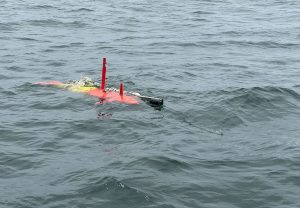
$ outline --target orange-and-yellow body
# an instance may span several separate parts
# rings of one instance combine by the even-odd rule
[[[142,96],[138,93],[127,93],[123,91],[123,85],[124,84],[120,83],[120,90],[112,89],[106,89],[106,67],[107,61],[106,63],[106,58],[103,58],[102,76],[101,81],[101,87],[98,87],[99,84],[94,83],[90,78],[86,77],[78,81],[73,82],[69,83],[64,83],[59,81],[39,82],[34,84],[50,86],[50,85],[70,90],[74,92],[78,92],[85,93],[98,98],[103,102],[116,102],[128,104],[139,104],[141,100],[147,102],[152,106],[163,106],[163,99],[157,98],[152,97]]]
[[[98,98],[105,102],[116,102],[128,104],[139,104],[140,100],[137,96],[131,95],[127,95],[123,93],[119,93],[118,91],[103,90],[98,87],[92,86],[83,86],[81,85],[64,83],[59,81],[52,81],[48,82],[39,82],[34,84],[49,86],[54,86],[60,88],[67,89],[73,92],[78,92],[87,94]]]

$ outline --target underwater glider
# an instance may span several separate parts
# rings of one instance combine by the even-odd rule
[[[33,84],[48,86],[54,86],[60,88],[68,89],[74,92],[81,92],[99,98],[100,103],[111,102],[115,102],[127,104],[131,105],[138,104],[143,101],[150,105],[154,107],[162,107],[163,103],[163,99],[154,97],[143,96],[138,93],[134,92],[130,92],[124,91],[122,82],[119,88],[120,89],[112,88],[106,88],[106,73],[107,69],[106,67],[107,61],[106,63],[106,58],[103,58],[102,74],[101,85],[98,83],[87,77],[82,78],[78,81],[72,81],[64,83],[59,81],[39,82]]]

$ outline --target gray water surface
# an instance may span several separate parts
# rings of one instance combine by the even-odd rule
[[[295,0],[201,0],[171,1],[123,0],[108,1],[84,0],[80,1],[62,0],[53,1],[37,0],[0,0],[0,207],[27,208],[35,207],[56,208],[66,207],[83,208],[97,207],[118,208],[126,207],[177,208],[203,207],[207,208],[300,207],[300,51],[300,2]],[[164,98],[165,105],[160,111],[143,103],[133,106],[111,103],[96,106],[97,99],[86,95],[55,88],[38,86],[31,84],[39,81],[58,80],[62,81],[77,80],[84,75],[98,80],[101,75],[101,57],[108,57],[108,85],[117,87],[122,80],[126,90],[139,92],[146,95]]]

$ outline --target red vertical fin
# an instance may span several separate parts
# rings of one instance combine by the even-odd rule
[[[101,86],[101,90],[105,91],[106,77],[106,67],[107,61],[106,63],[106,58],[103,58],[103,62],[102,73],[102,79]]]
[[[124,84],[120,83],[120,88],[119,92],[120,96],[123,96],[123,85]]]

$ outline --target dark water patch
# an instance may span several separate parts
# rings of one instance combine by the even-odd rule
[[[35,26],[44,26],[49,27],[62,26],[63,24],[63,22],[58,21],[50,19],[46,19],[48,20],[34,20],[28,21],[29,24]]]
[[[0,141],[3,142],[3,141],[10,142],[16,141],[23,138],[22,135],[23,135],[22,132],[19,132],[15,130],[9,129],[10,128],[0,126]]]
[[[145,40],[148,38],[136,36],[127,36],[125,37],[124,37],[116,39],[116,41],[126,41],[137,40],[141,39],[139,40]]]
[[[209,14],[207,15],[211,14],[215,14],[212,12],[207,11],[199,10],[197,11],[191,12],[194,14],[202,14],[206,15]]]
[[[1,74],[0,75],[0,80],[4,79],[3,80],[11,79],[11,78],[5,75]]]
[[[58,45],[50,46],[50,48],[58,49],[63,48],[68,48],[71,46],[67,45],[63,44],[65,45]]]
[[[242,33],[237,31],[233,31],[231,30],[229,31],[225,31],[221,32],[221,34],[225,35],[236,36],[240,36],[244,34]],[[211,33],[210,35],[212,35]]]
[[[137,31],[129,28],[131,27],[122,28],[116,27],[110,27],[112,26],[109,27],[107,28],[113,32],[120,32],[120,33],[122,32],[126,32],[133,33]]]
[[[183,73],[189,77],[196,77],[196,74],[189,72],[185,72]]]
[[[99,197],[100,194],[101,198],[105,199],[104,206],[110,204],[116,206],[121,203],[124,205],[126,202],[126,206],[130,207],[134,206],[137,202],[143,206],[150,205],[150,200],[153,200],[150,194],[140,189],[135,188],[127,185],[123,182],[111,176],[107,176],[100,179],[92,180],[91,183],[87,184],[87,187],[80,189],[79,192],[82,196],[86,195],[90,197]],[[124,200],[127,196],[131,196],[131,200]]]
[[[273,110],[279,113],[280,109],[284,111],[290,108],[299,107],[298,103],[300,100],[300,95],[291,89],[275,87],[255,87],[248,89],[239,89],[232,92],[236,95],[235,96],[226,100],[225,102],[230,105],[237,107],[237,105],[244,108],[252,108],[263,111],[266,110]]]
[[[32,56],[37,54],[33,52],[32,52],[26,52],[25,55],[27,55]],[[33,58],[32,60],[34,60]]]
[[[25,69],[18,66],[10,66],[5,68],[8,69],[6,70],[17,72],[21,72],[25,71]]]
[[[43,142],[40,144],[35,143],[35,145],[34,146],[38,148],[36,150],[43,153],[61,153],[63,152],[62,148],[64,148],[57,142],[51,140],[49,141]]]
[[[36,101],[34,104],[30,105],[30,108],[41,110],[49,110],[47,111],[56,110],[69,109],[69,106],[65,104],[55,104],[50,102]]]
[[[106,128],[106,125],[101,123],[102,122],[81,121],[79,121],[75,123],[71,123],[69,127],[71,129],[77,129],[81,131],[79,132],[89,132],[93,134],[96,134],[101,132],[101,136],[102,134],[104,139],[105,137],[113,134],[118,131],[122,132],[124,136],[127,135],[132,134],[134,133],[129,130],[131,129],[125,129],[121,127],[124,127],[124,123],[120,123],[118,126],[120,127],[112,128]]]
[[[226,44],[232,45],[252,47],[267,48],[277,48],[290,49],[299,47],[299,44],[297,43],[292,43],[286,42],[288,43],[283,43],[272,41],[237,41],[229,40],[231,41],[227,41],[223,42]]]
[[[277,66],[284,66],[288,64],[288,61],[284,60],[268,60],[264,62],[267,62],[265,63],[271,64]]]
[[[250,67],[243,65],[230,64],[226,63],[222,63],[218,62],[219,63],[214,63],[210,64],[210,65],[219,67],[222,67],[230,69],[236,68],[239,69],[246,69]]]
[[[21,27],[21,24],[18,22],[11,22],[1,23],[0,21],[0,31],[5,32],[11,32],[15,31]]]
[[[282,178],[282,183],[289,183],[291,184],[299,187],[300,185],[300,176],[296,175],[292,176],[290,176]],[[277,175],[281,175],[283,174],[279,174]]]
[[[232,112],[227,109],[223,107],[215,106],[211,105],[213,106],[207,107],[206,107],[202,110],[192,112],[188,111],[180,113],[178,113],[179,119],[181,120],[185,123],[189,125],[199,129],[201,131],[216,134],[222,135],[224,129],[228,129],[233,128],[240,125],[245,125],[245,122],[241,116],[237,113]]]
[[[46,66],[50,66],[59,67],[64,66],[67,64],[63,62],[54,61],[50,61],[52,62],[46,64]]]
[[[138,160],[134,161],[131,162],[127,164],[126,168],[132,168],[137,166],[138,167],[144,166],[144,168],[149,168],[162,172],[168,172],[172,173],[179,172],[187,170],[188,170],[192,167],[189,164],[184,161],[179,160],[174,158],[158,156],[156,157],[147,157],[139,158]]]
[[[57,180],[51,182],[51,186],[52,185],[67,184],[80,182],[86,175],[93,175],[94,172],[85,170],[86,169],[80,169],[80,170],[72,172],[70,172],[66,175],[65,175]]]
[[[222,41],[198,41],[196,45],[194,46],[201,47],[205,47],[220,46],[225,46],[225,44],[227,44]]]
[[[224,170],[224,171],[228,171],[230,172],[239,170],[245,170],[242,172],[247,172],[246,170],[249,168],[254,171],[253,169],[266,167],[283,166],[286,171],[285,173],[291,168],[299,166],[299,162],[297,160],[286,158],[274,157],[266,155],[262,158],[254,157],[243,158],[214,160],[200,160],[196,162],[203,167],[204,168],[211,168],[218,169],[224,167],[228,167],[229,169]],[[269,176],[271,171],[275,171],[271,169],[267,169],[262,173],[266,176]],[[231,166],[234,169],[230,169]]]
[[[1,176],[5,178],[14,177],[15,177],[14,173],[18,171],[22,171],[35,168],[42,164],[42,161],[38,161],[32,160],[32,157],[37,155],[32,155],[26,154],[28,155],[23,154],[19,154],[15,153],[5,154],[1,153],[0,156],[0,165],[4,165],[12,170],[13,170],[13,172],[10,171],[6,174]],[[11,176],[9,175],[12,173],[14,174]]]
[[[32,38],[24,37],[18,37],[20,38],[15,38],[15,39],[23,41],[39,41],[37,40]]]
[[[105,45],[97,47],[97,50],[117,50],[116,47],[110,46],[103,46]]]
[[[83,8],[77,8],[79,9],[74,9],[69,12],[93,12],[94,10],[93,9]]]
[[[94,207],[101,206],[106,207],[108,206],[118,208],[122,203],[122,206],[131,207],[136,207],[136,203],[145,207],[152,207],[153,201],[152,195],[138,188],[128,186],[128,185],[112,176],[107,176],[103,177],[99,176],[97,178],[93,178],[91,182],[86,183],[82,188],[78,188],[74,190],[66,191],[62,193],[58,194],[54,192],[49,193],[47,197],[41,197],[37,195],[33,196],[29,196],[22,198],[21,203],[26,205],[30,207],[35,206],[55,207],[59,207],[64,206],[70,204],[76,204],[77,207]],[[63,182],[56,185],[70,184],[65,181]],[[81,180],[85,180],[86,174],[81,176]],[[76,172],[76,173],[80,178],[80,173]],[[124,200],[129,198],[131,200]],[[84,200],[88,198],[88,201]]]
[[[64,22],[56,20],[51,19],[47,19],[45,20],[32,20],[28,21],[29,24],[33,26],[46,27],[51,27],[68,28],[82,28],[87,26],[87,24],[80,21]]]
[[[34,88],[41,87],[41,86],[33,84],[29,82],[24,83],[19,85],[16,85],[13,89],[18,92],[31,92]]]
[[[243,120],[254,121],[259,121],[268,120],[272,118],[278,118],[295,112],[296,109],[299,109],[300,105],[300,95],[294,91],[290,89],[277,87],[256,87],[247,89],[245,88],[235,90],[229,93],[223,92],[222,99],[215,105],[222,106],[230,111],[230,112],[235,114]]]
[[[52,49],[43,49],[45,50],[41,50],[41,52],[49,53],[54,52],[56,51]]]
[[[197,43],[193,42],[175,42],[171,45],[173,45],[185,48],[186,47],[198,47],[199,45]]]
[[[71,125],[69,124],[70,125],[66,127],[63,131],[57,132],[57,136],[60,138],[69,139],[75,139],[82,140],[84,137],[76,131],[75,133],[74,128],[70,128],[69,126]]]
[[[144,207],[148,207],[151,206],[150,197],[144,192],[138,189],[133,188],[128,186],[117,180],[112,177],[106,177],[99,180],[99,178],[95,179],[95,183],[87,184],[87,187],[62,193],[61,194],[51,193],[45,198],[37,196],[29,196],[22,199],[22,204],[28,205],[29,207],[42,205],[46,207],[59,207],[64,206],[70,204],[76,204],[77,207],[95,207],[100,206],[107,207],[107,206],[115,208],[119,207],[120,205],[128,207],[136,207],[136,203],[140,204]],[[123,200],[129,198],[130,196],[130,200]],[[88,201],[84,200],[88,197]],[[55,203],[52,202],[55,201]],[[97,206],[94,205],[97,204]]]
[[[139,25],[137,24],[143,21],[142,19],[138,18],[135,16],[128,16],[124,18],[121,18],[115,21],[115,25],[116,24],[124,25],[132,27],[136,27]]]
[[[6,54],[4,55],[3,56],[3,57],[8,58],[14,57],[14,55],[12,54]],[[8,49],[4,49],[2,50],[6,50]]]
[[[40,127],[44,127],[51,126],[51,123],[52,125],[53,121],[39,121],[33,120],[30,120],[26,121],[20,121],[15,123],[15,126],[27,128],[39,129]],[[54,122],[59,125],[62,123],[58,121]]]
[[[226,43],[221,41],[206,41],[188,42],[179,42],[171,41],[173,42],[168,42],[164,41],[166,42],[155,42],[148,44],[149,46],[162,47],[168,47],[173,46],[187,48],[196,47],[196,48],[200,47],[204,47],[221,46],[225,46]]]
[[[173,55],[177,53],[175,52],[170,52],[156,51],[151,51],[149,52],[145,52],[148,54],[161,55],[159,54],[164,55]]]
[[[0,40],[10,40],[12,38],[8,37],[0,37]],[[1,50],[8,50],[6,49],[2,49],[4,48],[0,49]]]
[[[300,45],[297,43],[282,43],[271,41],[257,41],[259,42],[251,41],[238,41],[230,40],[228,41],[206,41],[186,42],[154,42],[147,45],[152,46],[169,46],[190,47],[203,47],[222,46],[226,47],[224,46],[232,45],[242,47],[250,47],[269,48],[286,48],[284,49],[291,48],[296,48]]]
[[[210,22],[210,20],[203,18],[193,18],[192,21],[199,22]]]
[[[0,173],[0,177],[4,179],[4,178],[8,179],[9,178],[18,177],[22,176],[22,173],[16,173],[16,170],[12,167],[8,167],[10,166],[2,165],[0,162],[0,167],[1,171]],[[1,201],[0,204],[1,206]],[[1,159],[1,155],[0,157]]]
[[[81,98],[75,98],[71,97],[63,98],[63,96],[60,100],[60,102],[55,102],[56,99],[54,98],[46,102],[42,101],[35,101],[32,105],[31,103],[30,108],[42,110],[52,111],[55,110],[70,110],[73,112],[80,111],[85,109],[88,107],[83,108],[83,106],[82,105],[88,101],[85,101]],[[37,95],[45,95],[43,96],[50,95],[54,95],[57,93],[53,92],[44,92]],[[91,105],[93,104],[91,101]]]
[[[15,62],[15,60],[11,59],[5,59],[7,60],[3,59],[5,60],[1,59],[0,62],[0,63],[5,64],[11,64]],[[11,56],[7,56],[5,57],[9,57]]]
[[[49,47],[52,48],[47,50],[56,49],[70,48],[72,47],[81,47],[85,44],[81,42],[74,42],[74,43],[59,45],[54,45]]]
[[[60,10],[60,8],[58,7],[56,7],[52,5],[48,5],[44,4],[45,5],[37,5],[29,7],[29,9],[34,9],[38,10],[45,9],[46,10],[51,9],[55,9]]]
[[[75,43],[70,43],[70,46],[73,47],[80,47],[84,46],[84,43],[80,42],[73,42]]]
[[[152,11],[149,6],[150,6],[150,5],[146,3],[146,4],[140,2],[140,3],[135,6],[128,6],[128,4],[125,8],[134,12],[139,12],[137,13],[143,12],[148,13],[146,12],[150,12]]]
[[[187,124],[194,127],[205,130],[206,129],[213,132],[218,132],[223,130],[221,129],[228,129],[243,125],[247,125],[251,122],[266,121],[276,118],[281,118],[295,113],[299,113],[300,105],[300,94],[291,89],[276,87],[254,87],[252,88],[243,88],[230,91],[224,91],[224,90],[205,93],[193,94],[193,98],[189,100],[196,102],[198,106],[198,110],[194,109],[192,111],[188,108],[180,112],[167,109],[167,112],[171,110],[172,114],[176,120],[178,119]],[[206,98],[206,101],[200,101],[199,97]],[[174,98],[170,98],[171,101]]]
[[[17,93],[13,91],[9,90],[1,90],[1,89],[0,87],[1,92],[0,90],[1,94],[3,94],[5,96],[13,96],[17,95]]]

